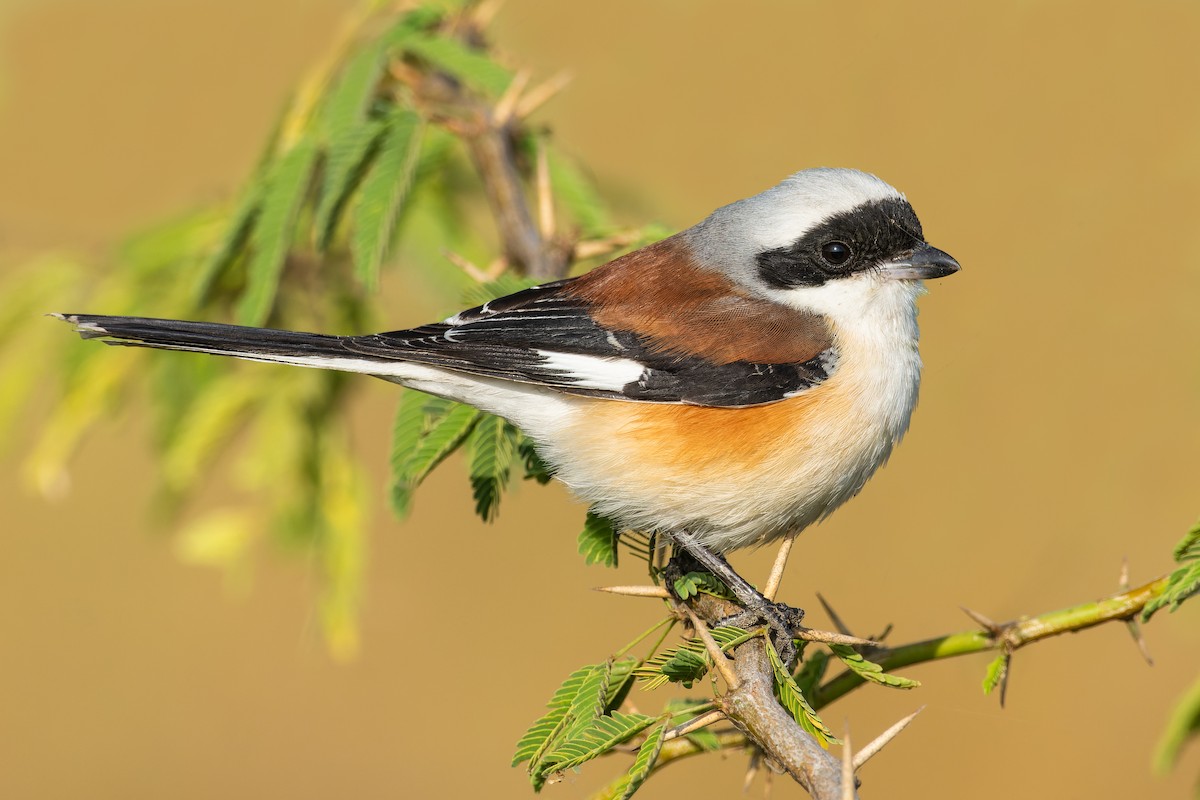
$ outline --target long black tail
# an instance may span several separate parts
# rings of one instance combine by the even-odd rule
[[[397,360],[374,358],[348,350],[343,343],[350,337],[212,323],[136,317],[77,314],[52,314],[57,318],[72,323],[83,338],[97,338],[110,345],[144,347],[224,355],[245,359],[376,374],[385,374],[395,371]]]

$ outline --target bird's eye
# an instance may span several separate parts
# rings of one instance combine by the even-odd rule
[[[821,254],[824,261],[833,266],[841,266],[850,260],[852,253],[850,246],[844,242],[838,241],[832,241],[824,244],[821,249]]]

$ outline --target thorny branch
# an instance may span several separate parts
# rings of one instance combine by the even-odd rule
[[[1147,604],[1161,595],[1167,586],[1168,576],[1163,575],[1141,586],[1116,593],[1100,600],[990,626],[986,629],[974,629],[900,646],[863,648],[864,655],[887,670],[959,656],[989,651],[1014,652],[1024,646],[1064,633],[1081,631],[1101,624],[1135,619]],[[731,708],[728,700],[732,691],[719,706],[741,732],[718,733],[719,751],[756,745],[794,777],[793,768],[806,769],[799,764],[811,765],[806,775],[823,779],[816,791],[806,785],[815,798],[840,798],[840,763],[823,750],[810,761],[805,760],[806,745],[797,746],[795,751],[781,753],[771,747],[780,745],[756,727],[764,721],[752,711],[747,718],[745,707],[739,704]],[[845,671],[820,686],[809,700],[818,711],[861,685],[865,681],[853,672]],[[684,737],[665,743],[654,768],[655,772],[671,763],[709,751]],[[762,639],[753,639],[734,651],[735,671],[744,686],[749,679],[744,671],[757,659],[751,644],[762,650]],[[763,658],[757,668],[765,678],[765,696],[753,699],[759,703],[775,703],[770,681],[770,667]],[[611,785],[593,795],[592,800],[606,800],[613,797]],[[702,603],[726,604],[702,595]],[[837,771],[836,791],[831,771]],[[788,718],[791,728],[800,729]],[[704,619],[708,614],[701,610],[700,615]]]

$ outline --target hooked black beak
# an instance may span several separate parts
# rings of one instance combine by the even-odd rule
[[[922,244],[913,251],[909,257],[884,264],[881,268],[885,276],[899,280],[920,280],[940,278],[953,274],[961,269],[960,264],[948,254],[927,244]]]

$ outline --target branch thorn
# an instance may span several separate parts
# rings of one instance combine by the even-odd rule
[[[995,637],[1001,633],[1003,627],[981,613],[964,606],[960,606],[960,609],[973,621],[980,625],[990,636]]]
[[[649,585],[631,585],[627,586],[617,586],[595,587],[594,590],[613,594],[635,597],[647,597],[669,599],[670,595],[668,591],[662,587]]]
[[[901,732],[924,710],[925,706],[921,706],[914,712],[898,721],[877,737],[853,757],[853,765],[855,772],[859,769],[868,761],[877,754]]]
[[[849,722],[847,720],[844,727],[841,768],[841,800],[855,800],[856,796],[855,789],[854,762],[852,756],[852,748]]]
[[[853,636],[852,633],[822,594],[818,591],[816,595],[823,608],[829,617],[835,628],[841,633],[848,636]]]
[[[570,83],[573,77],[570,73],[564,71],[557,74],[528,92],[515,106],[515,116],[521,119],[528,117],[534,111],[561,91]]]
[[[792,547],[798,532],[792,532],[785,536],[781,543],[762,594],[768,600],[774,600],[782,580],[784,570],[785,570]]]

